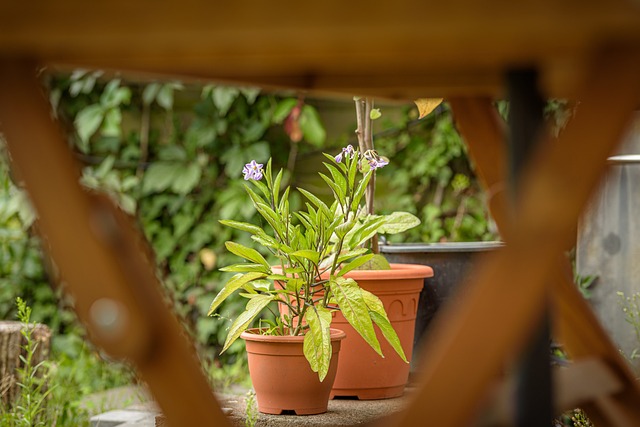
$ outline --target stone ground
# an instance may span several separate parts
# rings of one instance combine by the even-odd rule
[[[258,414],[256,427],[295,426],[313,427],[336,426],[340,427],[367,424],[377,419],[397,412],[405,406],[412,389],[409,387],[402,398],[365,401],[339,399],[330,401],[327,413],[323,414],[307,416]],[[92,400],[96,401],[107,396],[112,404],[119,398],[124,398],[123,403],[137,398],[136,402],[122,405],[121,409],[110,410],[91,417],[91,427],[155,427],[156,416],[160,415],[160,410],[153,401],[141,402],[141,397],[149,395],[137,388],[122,388],[105,394],[93,396]],[[245,393],[238,389],[232,391],[236,394],[217,394],[218,400],[234,426],[245,426],[246,410]]]

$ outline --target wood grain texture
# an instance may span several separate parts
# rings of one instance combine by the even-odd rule
[[[167,1],[140,0],[134,1],[87,2],[79,0],[62,0],[34,5],[28,2],[5,1],[0,3],[0,56],[28,56],[53,64],[141,71],[312,90],[330,93],[357,94],[402,98],[470,93],[495,95],[501,91],[501,78],[504,67],[519,64],[537,64],[544,73],[549,92],[569,92],[579,81],[581,62],[604,44],[623,41],[640,43],[640,11],[637,4],[629,0],[588,1],[562,0],[508,2],[503,0],[430,2],[403,0],[366,7],[358,3],[331,1],[308,4],[287,0],[274,4],[259,0],[219,3],[199,0]]]

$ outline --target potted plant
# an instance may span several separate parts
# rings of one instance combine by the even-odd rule
[[[410,360],[413,352],[416,317],[420,295],[426,278],[433,276],[433,271],[430,266],[401,263],[388,263],[384,256],[380,255],[376,232],[371,237],[369,246],[373,255],[371,260],[359,269],[350,271],[346,276],[356,281],[361,288],[377,296],[383,304],[391,323],[399,338],[404,352]],[[410,367],[406,358],[401,358],[389,351],[387,344],[382,340],[383,352],[389,356],[382,358],[371,350],[361,338],[354,333],[346,318],[339,312],[335,314],[334,325],[347,332],[347,338],[343,340],[335,382],[331,393],[332,397],[355,397],[359,399],[376,399],[397,397],[402,395],[409,378]],[[381,116],[380,111],[374,108],[373,99],[355,97],[357,124],[356,134],[358,138],[359,150],[373,171],[372,176],[368,181],[365,193],[365,214],[374,218],[375,171],[388,163],[388,159],[379,156],[374,148],[373,141],[372,121]],[[419,220],[411,214],[396,212],[386,217],[396,219],[380,227],[378,232],[384,234],[399,233],[419,224]],[[427,115],[438,103],[422,107],[418,99],[421,115]]]
[[[401,231],[416,224],[417,219],[409,214],[377,215],[365,214],[361,206],[367,186],[376,169],[387,163],[372,151],[361,153],[348,146],[337,156],[326,155],[328,174],[320,175],[331,189],[335,200],[329,205],[305,189],[298,189],[308,200],[305,211],[290,212],[288,188],[280,192],[282,171],[273,177],[270,160],[265,168],[254,160],[244,166],[244,178],[254,186],[245,186],[255,208],[269,226],[264,228],[252,224],[228,220],[221,220],[224,225],[250,233],[253,240],[264,248],[279,262],[274,267],[255,249],[233,242],[226,242],[227,250],[248,261],[226,267],[221,270],[235,273],[213,300],[209,312],[211,316],[223,301],[237,290],[247,301],[246,310],[232,322],[222,352],[240,337],[246,340],[250,372],[260,412],[277,414],[287,411],[304,414],[325,412],[337,366],[337,354],[345,333],[330,327],[337,312],[379,358],[383,355],[381,340],[407,365],[407,359],[401,341],[392,326],[381,300],[372,293],[362,288],[347,274],[374,259],[374,255],[364,244],[380,231]],[[250,328],[255,320],[275,303],[280,307],[280,313],[272,312],[272,319],[261,319],[258,328]]]

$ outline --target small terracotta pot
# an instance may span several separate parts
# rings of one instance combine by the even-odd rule
[[[351,326],[340,312],[336,312],[332,325],[344,331],[347,335],[340,353],[338,371],[330,397],[343,396],[356,397],[361,400],[390,398],[401,396],[408,381],[410,365],[401,359],[376,327],[376,334],[385,357],[381,358]],[[414,338],[415,322],[420,294],[424,284],[424,278],[433,276],[433,270],[428,266],[412,264],[391,264],[392,270],[353,270],[344,277],[355,279],[360,287],[369,291],[381,299],[390,321],[398,335],[407,359],[411,360]]]
[[[259,329],[255,328],[244,332],[240,335],[246,342],[250,375],[255,391],[259,411],[268,414],[281,414],[285,412],[294,412],[298,415],[307,415],[323,413],[327,411],[328,402],[338,366],[338,356],[341,346],[341,341],[347,336],[343,331],[331,328],[332,356],[328,373],[323,382],[319,381],[318,374],[312,371],[310,366],[303,353],[303,344],[304,336],[283,336],[263,335],[259,334]]]

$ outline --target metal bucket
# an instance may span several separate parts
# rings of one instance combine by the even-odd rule
[[[576,260],[577,273],[582,276],[598,276],[590,301],[601,322],[618,347],[629,357],[635,349],[640,348],[640,343],[634,332],[633,328],[625,319],[618,291],[628,296],[640,291],[640,155],[634,154],[609,157],[609,168],[600,188],[583,214],[579,226]],[[636,369],[640,365],[635,361]]]

